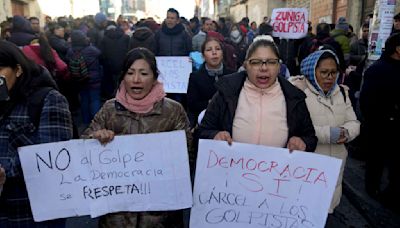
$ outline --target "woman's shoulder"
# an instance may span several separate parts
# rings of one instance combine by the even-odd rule
[[[307,88],[306,78],[302,75],[297,75],[299,76],[293,76],[289,77],[288,81],[298,88],[303,91]]]
[[[163,108],[168,109],[172,111],[175,110],[175,111],[178,110],[183,110],[184,112],[183,106],[178,102],[169,98],[165,97],[163,100]]]

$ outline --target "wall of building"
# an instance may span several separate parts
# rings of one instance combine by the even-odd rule
[[[246,8],[246,4],[239,4],[232,6],[230,9],[230,16],[234,23],[235,22],[239,22],[243,17],[247,16]]]
[[[11,3],[10,0],[0,0],[0,22],[5,21],[7,17],[11,17],[12,15]]]

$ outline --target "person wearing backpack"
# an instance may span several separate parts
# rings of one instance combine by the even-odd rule
[[[28,59],[18,47],[10,42],[4,41],[0,41],[0,144],[0,165],[4,170],[6,177],[0,199],[0,227],[65,227],[65,219],[60,219],[42,222],[34,222],[17,149],[22,146],[61,141],[72,139],[72,121],[66,98],[56,90],[57,86],[47,70],[39,65]]]
[[[99,49],[89,44],[88,39],[82,31],[78,30],[73,30],[71,33],[71,47],[68,51],[66,56],[71,76],[71,80],[75,81],[75,85],[80,88],[80,96],[82,119],[84,124],[89,124],[101,106],[101,90],[102,68],[99,62],[99,58],[101,53]]]
[[[344,168],[348,153],[344,143],[350,142],[359,135],[360,129],[360,124],[354,112],[350,99],[348,99],[348,88],[337,83],[339,75],[339,61],[335,53],[331,50],[318,50],[310,55],[302,61],[300,68],[303,76],[290,77],[289,81],[303,91],[307,95],[306,102],[315,130],[318,141],[316,153],[338,158],[342,160],[341,169],[334,194],[329,211],[329,215],[333,213],[335,208],[339,205],[342,191],[342,181]]]

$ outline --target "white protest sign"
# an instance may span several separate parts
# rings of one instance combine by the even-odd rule
[[[97,140],[77,140],[28,146],[19,148],[19,153],[34,219],[36,221],[40,221],[73,216],[88,215],[95,217],[113,212],[124,211],[161,211],[188,208],[192,206],[192,196],[185,131],[172,131],[174,132],[119,136],[115,137],[113,141],[104,146],[100,145]]]
[[[304,37],[307,35],[308,27],[308,10],[305,8],[277,8],[273,10],[271,20],[271,24],[273,28],[273,36],[282,38],[287,39],[299,39]]]
[[[229,146],[225,141],[200,140],[197,161],[195,183],[193,195],[193,206],[190,219],[191,228],[207,227],[212,228],[222,228],[279,227],[324,227],[328,211],[336,184],[341,164],[341,160],[317,154],[297,151],[289,154],[288,149],[238,143]]]
[[[187,93],[188,86],[190,73],[192,72],[192,64],[189,60],[189,57],[166,57],[156,57],[157,65],[160,72],[159,79],[164,85],[165,92],[170,93]]]

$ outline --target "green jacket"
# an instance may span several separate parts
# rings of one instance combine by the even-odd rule
[[[346,35],[345,31],[340,29],[335,29],[331,31],[330,36],[336,40],[340,45],[343,52],[343,54],[349,54],[350,52],[350,43],[349,39]]]

